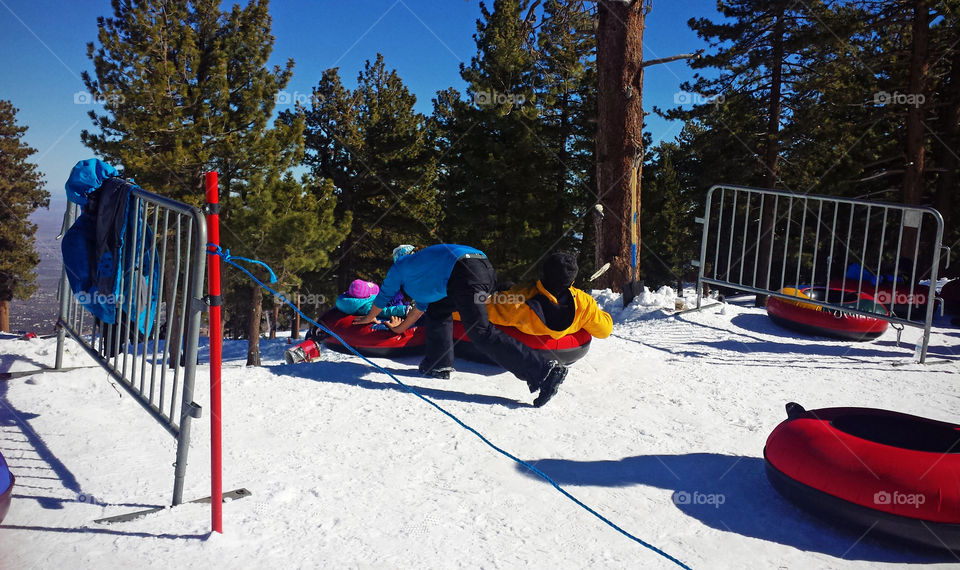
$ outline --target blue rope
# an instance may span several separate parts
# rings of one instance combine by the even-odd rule
[[[234,261],[241,260],[264,266],[271,274],[271,284],[276,282],[275,274],[265,262],[229,255],[229,249],[225,252],[216,244],[208,244],[207,254],[221,256],[224,262],[238,268],[260,286],[289,306],[304,319],[333,337],[351,352],[359,358],[385,374],[407,391],[433,407],[473,434],[491,448],[522,466],[548,483],[563,495],[594,516],[628,538],[672,562],[682,568],[690,570],[689,566],[655,546],[633,535],[587,505],[560,486],[556,481],[533,465],[517,457],[494,444],[479,432],[445,409],[400,380],[393,374],[360,353],[327,327],[310,318],[283,295],[265,284],[244,267]]]

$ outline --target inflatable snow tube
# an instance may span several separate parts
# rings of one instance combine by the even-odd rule
[[[767,475],[774,489],[799,506],[834,521],[838,521],[924,546],[960,550],[960,426],[896,412],[869,408],[834,408],[806,411],[799,404],[791,403],[787,405],[788,419],[775,428],[768,438],[764,450]]]
[[[388,357],[403,356],[423,353],[425,344],[425,332],[423,326],[413,326],[400,335],[394,333],[381,324],[375,323],[363,326],[353,325],[354,315],[348,315],[336,309],[332,309],[323,315],[319,322],[341,337],[345,342],[366,357]],[[326,336],[322,341],[325,346],[338,352],[352,353],[334,337]]]
[[[801,289],[787,288],[781,289],[780,293],[797,297],[796,301],[769,296],[766,307],[769,317],[778,325],[807,334],[859,341],[873,340],[885,332],[889,323],[882,319],[823,308],[815,304],[802,302],[806,299],[832,303],[862,311],[875,313],[886,316],[888,312],[885,306],[877,302],[871,295],[862,292],[858,295],[857,291],[818,287],[806,287]]]
[[[952,316],[960,316],[960,279],[955,279],[944,284],[940,291],[940,295],[944,302],[944,309],[946,313]]]
[[[564,364],[571,364],[584,357],[588,352],[592,337],[587,331],[582,329],[572,334],[556,339],[546,335],[532,335],[525,333],[514,327],[495,325],[501,331],[533,349],[542,353],[547,360],[557,360]],[[465,333],[463,326],[459,320],[454,320],[453,331],[456,356],[482,363],[495,364],[474,346]]]
[[[4,457],[0,453],[0,524],[3,521],[9,509],[11,501],[12,493],[15,481],[15,477],[10,472]]]

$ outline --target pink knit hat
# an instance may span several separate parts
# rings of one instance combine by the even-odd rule
[[[350,285],[347,292],[350,297],[357,298],[366,298],[375,295],[379,293],[379,286],[372,282],[356,279]]]

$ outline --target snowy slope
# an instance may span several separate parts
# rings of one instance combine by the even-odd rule
[[[330,352],[314,364],[282,365],[285,340],[263,341],[264,368],[243,367],[244,343],[230,343],[224,368],[224,489],[247,488],[253,495],[224,505],[225,534],[209,536],[209,505],[188,504],[127,523],[100,525],[95,519],[168,503],[173,483],[174,440],[98,368],[35,375],[0,383],[0,448],[18,479],[14,503],[0,530],[0,568],[113,567],[171,568],[183,564],[237,568],[283,567],[408,568],[667,568],[676,566],[608,526],[359,359]],[[418,378],[415,357],[377,362],[512,454],[539,467],[578,498],[626,530],[696,568],[883,568],[918,562],[960,567],[960,560],[948,554],[912,551],[822,523],[785,502],[770,486],[763,472],[762,449],[768,433],[785,418],[784,403],[795,400],[808,408],[852,405],[880,407],[956,422],[960,408],[960,329],[936,327],[928,366],[913,363],[913,345],[920,331],[908,329],[899,348],[893,330],[869,344],[797,336],[772,324],[763,311],[744,304],[713,305],[698,313],[676,314],[673,291],[645,294],[624,311],[610,292],[594,292],[615,316],[614,336],[595,341],[587,357],[575,365],[554,401],[536,410],[523,382],[492,367],[458,360],[456,377],[448,381]],[[0,370],[28,369],[54,363],[55,339],[22,340],[0,340]],[[185,497],[209,496],[209,417],[195,423]],[[66,365],[89,364],[79,347],[71,346]],[[201,367],[197,401],[206,408],[206,366]]]

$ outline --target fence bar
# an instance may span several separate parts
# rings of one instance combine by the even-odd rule
[[[772,271],[772,266],[774,245],[773,234],[770,237],[770,244],[768,251],[767,271],[765,280],[764,287],[769,288],[770,286],[770,279]],[[779,193],[774,196],[774,203],[772,215],[773,219],[771,223],[771,232],[775,235],[776,218],[779,207]],[[762,242],[762,237],[758,240],[758,244]]]
[[[185,300],[188,296],[192,305],[185,308],[185,313],[189,311],[190,316],[186,332],[182,337],[185,341],[182,354],[185,360],[184,369],[184,379],[180,417],[180,435],[178,439],[174,495],[174,505],[179,504],[182,500],[182,489],[186,471],[191,423],[191,419],[199,416],[200,408],[193,402],[194,384],[198,354],[199,334],[202,312],[206,307],[202,307],[204,272],[204,257],[201,250],[191,256],[192,251],[189,246],[195,232],[191,231],[188,234],[188,268],[190,276],[185,282],[185,287],[189,287],[189,295],[184,295]],[[187,226],[196,232],[196,246],[201,249],[206,242],[206,226],[202,221],[194,224],[191,217]]]
[[[738,194],[735,189],[733,196],[733,204],[731,208],[730,235],[730,240],[728,245],[727,260],[727,266],[725,274],[727,280],[730,280],[732,256],[735,231],[735,221]]]
[[[786,237],[784,240],[784,248],[782,260],[782,268],[780,281],[781,285],[785,283],[786,268],[786,264],[792,218],[793,204],[793,196],[789,197],[787,216],[786,219]],[[774,234],[775,232],[775,225],[774,227]]]
[[[812,284],[816,282],[816,271],[819,251],[820,235],[822,220],[823,206],[823,202],[819,202],[817,217],[816,234],[814,239],[812,271],[811,280]]]
[[[740,259],[740,264],[739,281],[743,283],[743,273],[745,262],[748,229],[749,225],[749,214],[751,194],[748,190],[746,194],[745,213],[743,227],[743,235]]]
[[[757,246],[755,249],[752,286],[757,287],[758,265],[760,253],[759,242],[760,244],[760,236],[762,232],[762,224],[764,208],[764,201],[765,197],[762,193],[760,196],[760,202],[758,219],[757,224],[757,237],[758,235]]]
[[[716,249],[714,259],[713,268],[714,278],[718,277],[719,266],[720,242],[721,242],[722,228],[718,226],[717,231]],[[725,192],[720,192],[720,199],[719,212],[723,212],[724,205],[724,201],[726,194]],[[705,230],[710,227],[708,221],[705,224]],[[712,189],[708,194],[708,195],[712,195]],[[708,201],[708,212],[710,205]]]
[[[803,246],[806,227],[806,219],[809,207],[807,198],[803,198],[803,208],[801,212],[801,221],[800,240],[797,255],[797,261],[794,287],[799,289],[800,281],[800,274],[802,262]]]
[[[65,266],[61,272],[61,279],[58,287],[59,313],[59,317],[57,325],[57,339],[58,337],[55,365],[55,369],[61,369],[63,365],[63,355],[66,331],[63,327],[64,319],[73,309],[71,301],[73,298],[68,281]],[[77,216],[77,206],[69,201],[64,214],[64,219],[60,239],[73,224]]]
[[[713,188],[707,192],[705,211],[705,218],[696,220],[702,223],[703,227],[701,239],[700,260],[698,271],[697,309],[701,309],[702,295],[702,291],[700,288],[703,282],[705,269],[705,261],[708,237],[709,223],[713,193]]]

